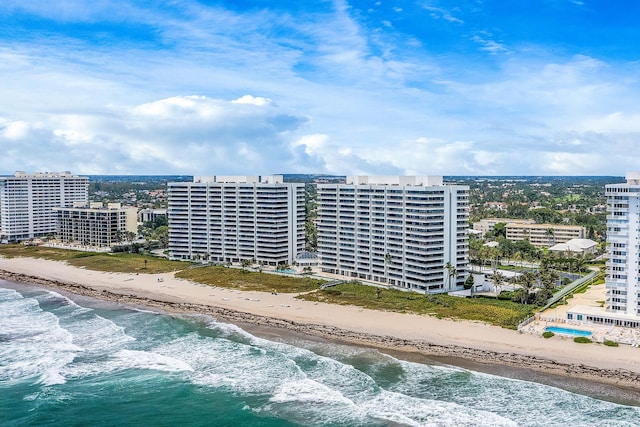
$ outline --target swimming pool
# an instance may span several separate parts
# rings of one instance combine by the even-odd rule
[[[275,271],[278,273],[290,274],[294,274],[295,272],[295,270],[291,269],[284,269],[280,270],[276,269]]]
[[[545,332],[546,331],[552,332],[556,334],[561,334],[575,336],[590,337],[593,333],[589,331],[560,327],[550,326],[545,328]]]

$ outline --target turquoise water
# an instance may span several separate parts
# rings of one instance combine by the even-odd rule
[[[550,327],[545,327],[545,331],[553,332],[554,333],[575,336],[590,337],[592,334],[592,332],[588,331],[562,327],[548,326]]]
[[[278,273],[291,274],[295,274],[295,270],[291,269],[284,269],[280,270],[276,269],[275,271]]]
[[[162,426],[421,426],[640,426],[640,409],[600,400],[532,382],[508,379],[454,367],[426,365],[400,360],[371,349],[322,342],[300,341],[294,345],[258,338],[237,327],[203,316],[171,316],[80,298],[72,300],[54,292],[32,288],[4,288],[0,281],[0,425],[93,426],[145,425]]]

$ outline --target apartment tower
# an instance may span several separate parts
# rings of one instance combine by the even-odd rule
[[[423,293],[438,293],[461,289],[468,274],[468,206],[469,186],[443,185],[442,176],[397,176],[387,177],[359,176],[347,178],[345,184],[318,184],[318,249],[322,271],[356,279],[369,280]]]
[[[605,190],[608,214],[607,219],[607,239],[609,254],[609,259],[606,265],[606,289],[605,310],[610,312],[636,316],[640,315],[639,286],[640,253],[639,249],[640,241],[640,172],[628,172],[626,176],[626,183],[606,185]]]
[[[56,233],[57,217],[56,208],[72,206],[74,202],[88,203],[88,178],[73,175],[69,172],[55,173],[51,172],[27,174],[23,172],[16,172],[14,176],[0,177],[0,227],[3,241],[19,241]]]
[[[168,183],[169,254],[172,259],[200,259],[221,262],[238,262],[249,259],[271,265],[282,263],[292,264],[298,252],[304,250],[304,184],[284,183],[281,175],[265,176],[231,176],[195,177],[193,182]]]
[[[137,236],[137,207],[122,207],[120,203],[109,203],[105,206],[100,202],[93,202],[88,206],[81,203],[75,203],[73,207],[67,208],[57,208],[57,236],[60,241],[96,247],[109,247],[127,240],[132,236]]]

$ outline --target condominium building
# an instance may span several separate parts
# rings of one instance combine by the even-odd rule
[[[531,224],[516,222],[510,222],[506,224],[506,239],[513,241],[527,240],[534,246],[538,248],[550,247],[559,243],[564,243],[573,239],[583,239],[587,236],[585,227],[579,226],[552,224]]]
[[[56,208],[72,206],[74,202],[88,203],[88,178],[73,175],[69,172],[55,173],[32,173],[16,172],[14,176],[0,177],[0,228],[2,232],[2,240],[11,241],[18,241],[56,233],[57,219]]]
[[[297,253],[304,250],[304,184],[294,183],[284,183],[281,175],[265,176],[232,176],[194,177],[194,182],[177,182],[168,184],[169,253],[172,259],[204,259],[220,262],[237,262],[250,259],[270,265],[294,262]]]
[[[524,219],[502,218],[486,218],[478,221],[473,224],[473,229],[481,232],[485,234],[490,231],[492,231],[496,224],[501,223],[508,224],[506,223],[519,224],[535,224],[535,221],[531,219]]]
[[[640,315],[640,288],[639,284],[640,276],[640,252],[639,248],[640,228],[640,172],[629,172],[626,176],[626,183],[606,185],[605,190],[607,201],[607,241],[609,249],[609,259],[606,266],[606,299],[605,303],[606,311],[636,316]]]
[[[356,279],[375,281],[419,292],[436,293],[460,289],[468,275],[468,243],[467,239],[469,186],[443,185],[442,177],[426,176],[406,176],[384,177],[360,176],[347,178],[345,184],[318,184],[318,249],[322,271]]]
[[[108,247],[126,240],[131,236],[137,236],[137,207],[122,207],[120,203],[110,203],[105,206],[99,202],[89,204],[75,203],[73,207],[56,209],[57,215],[57,238],[63,242],[96,247]]]

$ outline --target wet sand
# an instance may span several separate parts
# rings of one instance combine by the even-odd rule
[[[445,320],[424,316],[374,311],[352,306],[342,306],[297,300],[293,294],[277,294],[238,291],[213,287],[176,279],[172,273],[135,275],[97,272],[74,267],[61,262],[24,258],[0,258],[0,277],[10,281],[34,284],[96,298],[132,305],[151,307],[173,312],[205,314],[229,322],[323,338],[344,343],[376,347],[385,351],[402,351],[434,359],[467,361],[474,366],[483,365],[488,369],[469,368],[497,373],[505,367],[605,383],[623,387],[633,393],[640,390],[640,349],[624,346],[615,348],[594,344],[585,345],[557,337],[549,340],[477,322]]]

